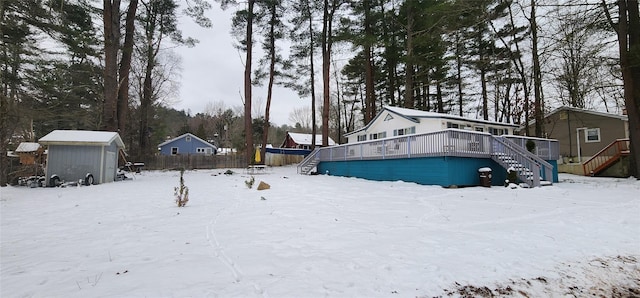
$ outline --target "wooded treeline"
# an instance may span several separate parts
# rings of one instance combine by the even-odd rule
[[[119,131],[133,157],[140,159],[154,153],[156,145],[168,135],[175,136],[178,131],[202,132],[206,139],[225,137],[227,144],[244,150],[250,161],[255,142],[274,143],[267,132],[274,130],[269,119],[273,88],[279,85],[296,90],[303,100],[310,100],[310,111],[318,111],[321,119],[317,121],[315,112],[311,112],[309,130],[315,133],[320,127],[324,145],[330,135],[337,140],[345,133],[368,123],[384,104],[520,124],[536,123],[527,135],[544,136],[541,124],[544,113],[559,105],[619,112],[625,107],[629,117],[632,151],[636,160],[640,160],[640,26],[637,0],[409,0],[402,1],[360,0],[215,0],[224,9],[234,9],[232,34],[238,39],[238,48],[245,53],[245,84],[242,110],[218,106],[193,116],[170,108],[178,82],[179,58],[162,46],[170,39],[173,45],[194,46],[197,41],[183,35],[176,21],[183,11],[202,26],[215,26],[206,13],[213,3],[201,0],[103,0],[102,4],[89,0],[0,0],[1,65],[0,132],[0,161],[4,166],[13,138],[35,140],[54,129],[91,129]],[[267,84],[266,105],[258,118],[252,103],[252,89],[257,84]],[[633,162],[632,173],[640,173],[637,163]]]

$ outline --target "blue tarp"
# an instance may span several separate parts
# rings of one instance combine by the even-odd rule
[[[266,152],[269,153],[277,154],[294,155],[303,155],[305,156],[311,153],[311,150],[304,149],[284,148],[266,148]]]

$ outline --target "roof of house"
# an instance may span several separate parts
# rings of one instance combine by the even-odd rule
[[[353,134],[365,130],[380,117],[383,111],[387,110],[391,113],[398,115],[404,118],[413,122],[418,123],[420,118],[434,118],[445,119],[458,120],[479,123],[487,124],[505,126],[509,126],[515,128],[519,126],[515,124],[497,122],[478,119],[473,119],[455,115],[432,112],[425,111],[405,108],[388,106],[383,106],[383,108],[370,123],[361,128],[351,132],[346,133],[345,136]]]
[[[627,115],[615,114],[583,109],[573,107],[563,106],[552,111],[544,116],[545,118],[554,114],[561,111],[566,110],[585,113],[604,117],[608,117],[618,119],[625,121],[628,121],[628,117]]]
[[[296,133],[288,132],[288,134],[295,143],[302,145],[311,145],[312,143],[312,134]],[[322,135],[320,134],[316,134],[315,137],[316,144],[322,144]],[[335,145],[335,141],[329,137],[328,140],[328,145],[331,146]]]
[[[584,109],[566,106],[561,107],[557,108],[548,113],[544,115],[544,118],[547,118],[561,111],[570,111],[589,114],[598,116],[605,117],[622,120],[623,121],[628,121],[628,115],[615,114]],[[529,126],[535,124],[535,119],[529,120]],[[524,129],[526,125],[522,124],[518,129]]]
[[[39,143],[29,142],[23,142],[19,144],[15,151],[17,153],[34,152],[38,150],[41,146]]]
[[[189,133],[186,133],[182,135],[168,140],[158,145],[158,147],[161,147],[168,144],[185,137],[188,136],[198,140],[206,145],[207,145],[215,149],[216,148],[218,148],[216,146],[200,138],[193,134]]]
[[[50,145],[79,145],[102,146],[110,145],[111,143],[115,141],[118,147],[124,147],[124,143],[117,132],[99,131],[66,130],[54,130],[37,141],[41,144]]]

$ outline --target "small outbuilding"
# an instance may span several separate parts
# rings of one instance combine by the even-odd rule
[[[48,146],[48,151],[45,171],[46,185],[54,186],[63,181],[80,181],[86,185],[113,182],[116,176],[119,150],[124,149],[124,144],[118,132],[67,130],[55,130],[38,140],[40,144]]]
[[[166,141],[158,145],[158,148],[161,155],[170,155],[193,154],[212,155],[216,154],[217,148],[216,146],[190,133],[186,133],[180,136]]]
[[[42,163],[42,158],[44,155],[44,150],[42,146],[38,143],[30,142],[21,142],[18,146],[14,152],[20,157],[20,163],[23,165],[32,165]]]

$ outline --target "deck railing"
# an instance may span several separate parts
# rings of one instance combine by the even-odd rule
[[[503,135],[503,136],[519,146],[526,149],[527,148],[526,144],[530,141],[533,141],[535,145],[534,149],[532,153],[545,160],[559,160],[559,144],[557,140],[532,137],[521,136],[511,135]]]
[[[361,142],[321,148],[316,158],[320,161],[372,160],[379,159],[387,159],[436,156],[446,156],[490,158],[492,153],[491,145],[493,136],[488,133],[454,129],[448,129],[440,131],[422,134],[414,134]],[[558,160],[558,144],[556,140],[533,138],[536,143],[537,155],[544,160]],[[525,149],[527,137],[506,136],[508,139]]]
[[[491,139],[491,135],[487,133],[471,132],[463,130],[453,129],[450,129],[441,131],[417,135],[408,135],[378,140],[375,140],[322,148],[319,153],[320,161],[372,160],[379,159],[391,159],[416,157],[445,156],[474,157],[489,158],[491,153],[490,143]]]
[[[594,175],[605,169],[612,164],[620,159],[624,155],[629,154],[630,143],[630,139],[618,139],[614,141],[597,153],[592,157],[588,160],[583,163],[583,170],[585,175]]]
[[[541,185],[540,181],[543,179],[553,183],[553,166],[542,158],[534,154],[523,148],[509,138],[504,137],[494,137],[493,148],[493,159],[508,170],[512,166],[520,179],[530,185],[536,187]]]

